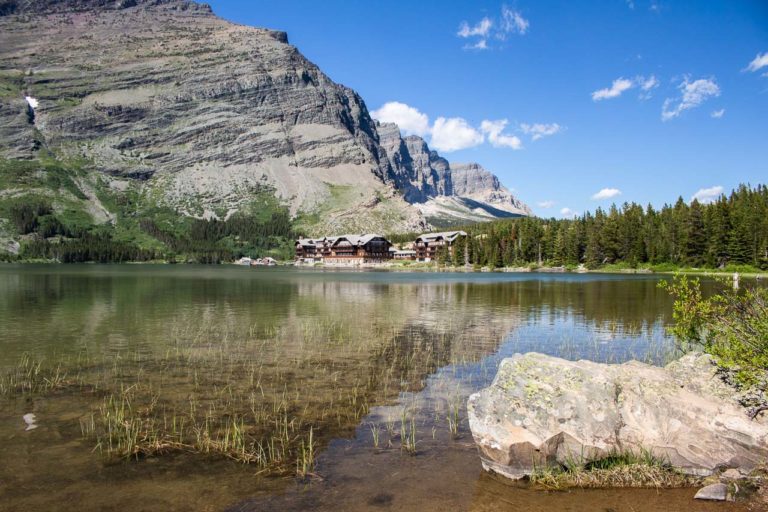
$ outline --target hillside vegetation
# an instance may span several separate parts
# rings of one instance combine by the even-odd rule
[[[13,160],[0,160],[0,240],[4,241],[0,258],[6,260],[54,260],[62,262],[116,262],[160,260],[174,262],[216,263],[231,260],[245,255],[253,257],[270,256],[283,259],[291,257],[295,235],[288,209],[276,200],[273,191],[266,187],[258,193],[247,207],[221,220],[193,218],[158,203],[151,194],[142,190],[140,182],[113,181],[107,176],[87,171],[81,162],[63,162],[50,157],[31,161]]]

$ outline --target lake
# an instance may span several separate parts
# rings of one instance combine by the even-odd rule
[[[498,273],[411,273],[224,266],[84,265],[1,265],[0,282],[0,509],[5,510],[393,510],[741,510],[742,505],[693,503],[691,489],[546,492],[500,480],[483,472],[466,420],[466,396],[490,383],[501,358],[520,352],[536,351],[567,358],[616,363],[635,359],[659,365],[675,357],[674,341],[664,332],[671,320],[672,302],[653,275]],[[22,417],[35,414],[32,424]]]

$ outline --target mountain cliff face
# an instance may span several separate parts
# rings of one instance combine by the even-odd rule
[[[438,155],[436,151],[431,151],[424,140],[417,136],[411,136],[401,137],[399,127],[393,123],[380,123],[376,123],[381,145],[390,166],[389,173],[398,189],[402,191],[406,201],[419,203],[427,201],[431,197],[442,195],[452,195],[452,184],[449,162]]]
[[[83,189],[133,192],[141,201],[171,208],[186,216],[223,218],[250,205],[257,194],[272,190],[310,231],[406,231],[427,229],[423,211],[410,203],[427,204],[435,197],[454,197],[455,171],[418,137],[401,137],[395,126],[376,126],[361,98],[353,90],[333,82],[289,43],[286,33],[232,24],[213,15],[208,5],[182,0],[0,0],[0,158],[33,160],[52,155],[87,171],[80,180],[82,196],[99,196]],[[473,184],[494,182],[474,179],[462,189],[474,201],[485,201]]]
[[[501,184],[497,177],[477,164],[452,164],[430,148],[422,138],[413,135],[402,137],[396,124],[390,123],[377,123],[380,142],[389,163],[392,179],[407,201],[414,204],[432,224],[439,226],[489,220],[493,218],[511,217],[531,215],[530,209]]]
[[[455,164],[451,166],[454,191],[453,195],[480,202],[485,203],[491,207],[521,215],[532,215],[530,208],[511,193],[507,188],[502,185],[496,176],[475,162],[467,164]]]

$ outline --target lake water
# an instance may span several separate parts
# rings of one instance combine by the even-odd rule
[[[5,375],[0,400],[0,510],[507,510],[740,510],[741,504],[694,504],[691,489],[546,492],[504,482],[483,472],[466,422],[465,397],[491,382],[500,359],[518,352],[536,351],[568,358],[616,362],[636,359],[660,365],[674,356],[674,342],[664,332],[671,319],[672,300],[657,285],[659,276],[579,274],[470,274],[365,272],[280,268],[253,269],[233,266],[99,266],[1,265],[0,270],[0,370]],[[36,414],[36,428],[28,431],[23,415]],[[128,424],[136,431],[114,433]]]

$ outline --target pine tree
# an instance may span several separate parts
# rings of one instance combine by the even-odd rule
[[[452,260],[452,264],[457,267],[465,265],[466,251],[466,247],[468,242],[467,237],[459,237],[454,243],[453,249]]]
[[[612,205],[603,225],[600,238],[605,260],[611,263],[617,262],[622,258],[621,249],[622,245],[620,227],[620,215],[616,206]]]
[[[592,218],[588,213],[586,219],[586,235],[585,258],[585,265],[591,269],[597,268],[604,263],[604,256],[601,244],[601,232],[604,222],[604,214],[599,207]]]
[[[685,245],[684,253],[686,262],[691,265],[696,266],[701,266],[704,262],[707,242],[704,221],[704,214],[701,205],[695,198],[691,203],[686,220],[684,237]]]
[[[706,262],[709,267],[721,267],[727,262],[728,256],[728,245],[730,228],[729,209],[728,203],[724,198],[720,198],[717,202],[711,204],[706,208],[704,217],[705,221],[707,237],[707,253]]]

